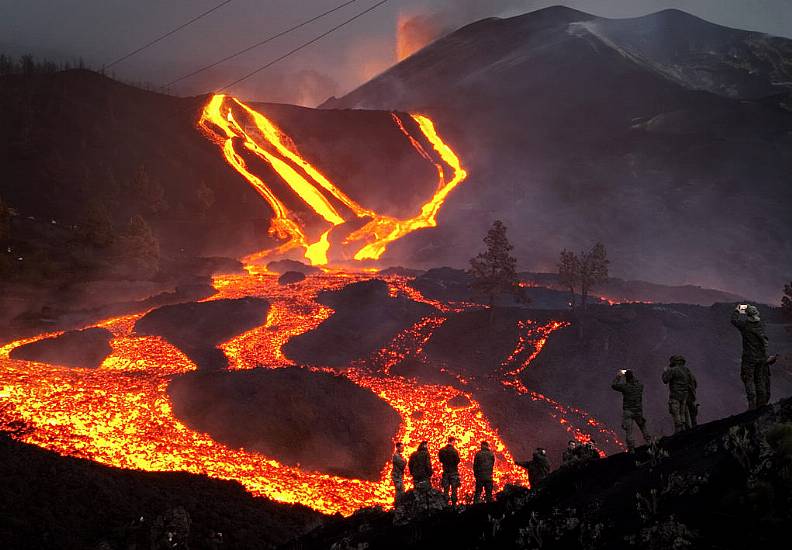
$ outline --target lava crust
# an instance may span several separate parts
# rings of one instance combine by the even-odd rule
[[[112,336],[111,332],[103,328],[90,328],[77,331],[70,331],[58,336],[37,341],[17,347],[10,352],[9,357],[15,359],[41,362],[63,366],[87,368],[98,368],[106,357],[111,353],[112,349],[109,343]]]
[[[268,302],[262,299],[248,297],[239,299],[224,299],[205,302],[196,302],[164,306],[150,312],[141,318],[135,325],[135,332],[140,335],[156,335],[161,336],[182,350],[197,366],[201,370],[219,370],[227,367],[228,361],[224,353],[215,346],[249,330],[265,323],[269,306]]]
[[[345,378],[299,368],[283,368],[211,373],[191,373],[175,378],[169,388],[175,414],[193,428],[210,434],[213,439],[234,447],[255,451],[289,465],[299,465],[303,468],[352,478],[378,480],[381,466],[388,461],[392,441],[399,426],[399,416],[394,410],[370,391],[357,386]]]

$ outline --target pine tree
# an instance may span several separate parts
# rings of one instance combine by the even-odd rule
[[[471,286],[474,291],[487,298],[490,309],[490,322],[492,322],[494,311],[494,303],[497,296],[508,293],[519,295],[519,286],[516,274],[516,259],[509,254],[513,248],[506,235],[506,226],[498,219],[493,224],[484,240],[488,249],[470,260],[471,267],[470,272],[473,276],[474,280]]]
[[[792,283],[784,285],[784,295],[781,301],[781,309],[788,317],[792,318]]]
[[[113,226],[109,212],[105,204],[100,199],[93,199],[87,206],[83,223],[81,229],[81,233],[84,239],[94,246],[103,247],[109,246],[115,239],[115,235],[113,230]]]

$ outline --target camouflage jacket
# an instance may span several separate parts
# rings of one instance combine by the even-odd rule
[[[674,365],[666,368],[662,374],[662,381],[669,386],[669,399],[680,401],[686,401],[690,392],[690,381],[689,370],[678,365]]]
[[[742,361],[745,363],[759,363],[767,360],[768,355],[767,352],[768,340],[765,333],[764,324],[759,320],[755,321],[741,316],[739,312],[735,310],[732,314],[731,323],[740,331],[742,338]]]
[[[492,481],[495,458],[494,454],[489,449],[481,449],[475,454],[473,466],[474,476],[477,481]]]
[[[438,456],[440,461],[443,466],[443,473],[450,474],[458,473],[458,465],[460,461],[460,456],[457,450],[450,444],[441,449]]]
[[[408,465],[410,473],[416,483],[429,480],[431,477],[433,472],[429,453],[425,451],[416,451],[410,455]]]
[[[617,376],[612,383],[611,388],[623,394],[623,410],[625,410],[640,414],[643,413],[642,408],[643,386],[639,381],[627,382],[622,376]]]

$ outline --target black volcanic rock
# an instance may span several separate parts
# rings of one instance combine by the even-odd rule
[[[265,323],[269,305],[264,299],[246,297],[239,299],[223,299],[204,302],[195,302],[163,306],[148,313],[135,323],[135,332],[142,335],[156,335],[161,336],[180,349],[202,370],[217,370],[227,367],[228,362],[223,352],[215,347],[242,333]]]
[[[607,245],[613,272],[621,277],[674,285],[697,284],[773,303],[778,301],[792,257],[788,243],[792,222],[786,205],[792,203],[792,188],[784,184],[792,170],[792,113],[779,103],[791,86],[792,40],[721,27],[680,12],[663,12],[640,18],[609,20],[570,10],[554,8],[503,19],[491,18],[468,25],[434,42],[342,98],[326,103],[325,108],[381,108],[417,110],[432,117],[440,134],[457,151],[470,176],[448,196],[435,229],[413,233],[390,246],[382,261],[407,261],[413,266],[464,265],[495,218],[504,220],[522,268],[537,271],[552,269],[562,248],[581,250],[599,240]]]
[[[287,259],[268,262],[266,266],[267,270],[275,273],[282,274],[289,272],[299,272],[307,276],[313,274],[322,272],[319,268],[314,266],[308,265],[298,261]]]
[[[399,416],[392,408],[370,391],[357,386],[345,378],[298,368],[283,368],[211,373],[192,373],[175,378],[169,389],[176,415],[195,429],[209,433],[215,439],[231,446],[256,451],[281,462],[323,472],[355,478],[377,480],[382,466],[388,459],[392,440],[399,426]]]
[[[278,284],[283,285],[295,284],[303,281],[307,277],[302,272],[296,271],[287,271],[281,275],[278,279]]]
[[[106,357],[111,353],[112,349],[109,342],[113,334],[107,329],[95,327],[76,331],[70,331],[58,336],[44,339],[14,348],[8,356],[12,359],[18,359],[71,367],[98,368]]]
[[[41,549],[84,550],[89,548],[150,549],[150,535],[157,517],[178,506],[184,507],[192,522],[189,541],[191,549],[210,549],[209,536],[211,531],[222,532],[226,547],[249,550],[271,548],[313,528],[324,519],[322,515],[303,506],[283,504],[251,496],[239,483],[182,472],[147,472],[109,467],[89,460],[62,456],[35,446],[18,442],[1,433],[0,438],[0,518],[0,547],[7,549]]]
[[[433,307],[401,297],[390,298],[387,284],[378,278],[348,285],[336,292],[321,292],[317,298],[319,302],[334,309],[333,315],[312,331],[292,338],[283,348],[288,357],[302,363],[335,366],[343,366],[354,360],[363,358],[386,345],[400,331],[408,328],[425,316],[438,313]]]

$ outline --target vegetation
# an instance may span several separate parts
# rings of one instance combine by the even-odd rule
[[[784,288],[784,296],[782,297],[781,306],[782,310],[788,317],[792,317],[792,281],[790,284],[786,284]]]
[[[590,250],[581,252],[579,256],[573,252],[565,249],[561,252],[558,268],[559,280],[561,284],[570,290],[572,307],[575,307],[576,288],[578,289],[581,297],[581,305],[585,308],[589,293],[595,286],[606,281],[609,273],[608,268],[610,262],[607,257],[605,245],[598,241]]]
[[[74,68],[81,69],[86,68],[84,61],[80,58],[75,62],[66,61],[60,63],[45,59],[38,59],[29,53],[16,58],[4,54],[0,54],[0,76],[12,74],[32,75],[35,74],[48,74],[57,72],[63,70],[69,70]]]
[[[491,311],[497,297],[503,294],[510,294],[521,297],[521,289],[516,273],[516,259],[510,254],[513,248],[506,235],[506,228],[502,221],[496,220],[484,239],[488,249],[470,260],[471,267],[470,272],[474,278],[471,287],[475,292],[487,298]],[[490,321],[493,317],[491,312]]]

